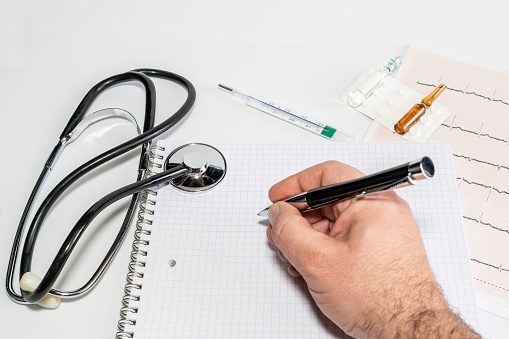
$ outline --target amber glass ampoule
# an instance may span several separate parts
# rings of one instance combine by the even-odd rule
[[[413,125],[415,125],[419,120],[425,113],[427,109],[429,109],[432,104],[438,97],[443,91],[447,87],[443,84],[439,84],[429,95],[422,99],[420,103],[414,105],[394,126],[394,129],[398,134],[403,135],[407,133]]]

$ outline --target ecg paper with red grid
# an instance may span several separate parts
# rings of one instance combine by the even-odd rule
[[[466,245],[450,149],[446,143],[364,143],[276,144],[233,144],[215,143],[211,144],[223,153],[227,162],[227,171],[224,181],[211,191],[200,194],[181,193],[170,185],[159,188],[151,229],[150,244],[140,249],[147,251],[146,267],[140,269],[144,274],[134,282],[143,285],[139,301],[133,300],[131,305],[137,309],[135,326],[126,328],[135,332],[135,338],[348,338],[345,334],[322,314],[310,296],[304,280],[290,276],[275,249],[268,242],[265,234],[269,220],[256,216],[258,212],[269,204],[267,192],[271,185],[290,175],[320,162],[333,159],[355,166],[365,173],[371,173],[395,166],[425,155],[431,156],[438,171],[433,179],[421,181],[415,186],[398,189],[398,193],[408,201],[419,224],[432,268],[451,306],[474,328],[478,327],[477,310],[469,258]],[[160,140],[159,144],[165,148],[164,157],[181,143]]]
[[[443,82],[447,86],[446,90],[437,101],[451,110],[451,115],[428,140],[433,141],[447,141],[451,146],[457,173],[456,179],[460,197],[476,287],[477,289],[509,301],[509,75],[456,61],[412,48],[405,59],[399,74],[399,80],[409,87],[426,95],[434,87]],[[372,141],[400,141],[399,137],[384,128],[377,128]]]

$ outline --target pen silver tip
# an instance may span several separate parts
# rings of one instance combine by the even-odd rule
[[[261,217],[268,217],[268,211],[270,207],[269,205],[268,207],[259,212],[257,215]]]

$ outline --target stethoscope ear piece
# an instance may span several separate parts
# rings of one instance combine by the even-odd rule
[[[21,289],[28,292],[33,292],[38,286],[42,279],[34,273],[30,272],[26,272],[22,277],[19,284]],[[50,294],[46,294],[37,304],[45,308],[54,309],[58,307],[60,303],[61,298]]]
[[[186,192],[201,192],[209,190],[218,185],[224,179],[226,172],[226,160],[220,151],[210,145],[198,143],[190,143],[177,148],[165,159],[164,168],[165,171],[180,165],[184,165],[188,170],[186,174],[170,180],[170,184],[179,190]]]

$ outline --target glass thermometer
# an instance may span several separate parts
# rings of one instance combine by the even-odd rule
[[[334,141],[354,141],[355,139],[352,134],[334,127],[328,124],[319,121],[307,115],[304,115],[281,105],[271,100],[269,100],[256,96],[242,93],[231,87],[219,83],[218,88],[232,95],[241,99],[249,106],[302,128],[308,131]]]

